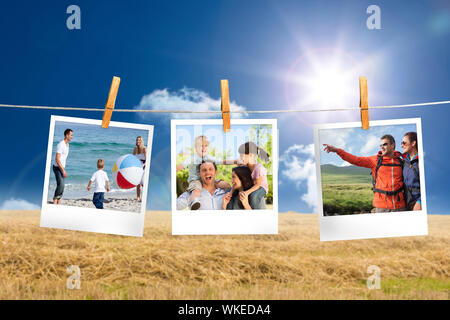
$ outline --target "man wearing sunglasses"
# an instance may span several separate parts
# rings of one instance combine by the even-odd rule
[[[405,206],[402,166],[402,154],[395,150],[395,140],[392,135],[386,134],[381,137],[380,150],[377,155],[366,157],[358,157],[328,144],[324,144],[324,151],[337,153],[342,159],[356,166],[370,168],[372,171],[374,196],[373,203],[374,208],[371,213],[405,211]]]

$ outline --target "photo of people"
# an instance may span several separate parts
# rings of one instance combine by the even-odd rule
[[[415,125],[406,125],[394,127],[378,127],[356,136],[351,133],[355,129],[341,130],[339,134],[334,132],[324,132],[321,141],[323,145],[323,151],[331,155],[322,158],[321,164],[324,205],[324,215],[360,213],[369,212],[373,213],[421,210],[421,202],[418,147],[417,136]],[[332,135],[335,142],[338,135],[347,137],[345,143],[352,150],[356,150],[350,146],[358,143],[352,143],[353,139],[363,139],[367,142],[360,150],[362,155],[358,156],[350,153],[339,147],[325,143],[326,137]],[[365,168],[370,169],[370,175],[364,176]],[[377,133],[379,137],[379,146],[375,144]],[[352,202],[348,200],[347,194],[351,194]],[[331,158],[334,153],[339,157]],[[336,166],[339,161],[343,161],[340,165]],[[396,150],[400,147],[402,152]],[[367,191],[373,191],[373,195]],[[370,204],[368,198],[372,198]],[[344,207],[348,202],[348,208]],[[397,143],[394,134],[397,138]]]
[[[108,128],[102,128],[100,120],[52,116],[48,150],[46,172],[41,219],[49,226],[74,228],[74,230],[101,231],[89,229],[95,219],[100,219],[97,214],[102,214],[105,219],[110,219],[107,224],[103,223],[102,228],[112,230],[104,232],[121,234],[119,225],[108,229],[108,224],[114,224],[114,218],[108,218],[108,213],[133,214],[145,215],[146,205],[146,192],[148,183],[153,126],[111,122]],[[64,212],[68,215],[67,221],[56,221],[52,214],[62,217]],[[140,233],[133,231],[133,236]]]
[[[323,227],[329,233],[323,236],[332,240],[340,239],[345,235],[344,239],[404,235],[416,235],[426,233],[426,210],[423,151],[420,119],[403,119],[397,120],[371,121],[369,129],[362,130],[359,123],[349,123],[317,125],[315,129],[315,142],[317,181],[320,204],[321,239]],[[346,217],[354,220],[337,220]]]
[[[126,154],[134,155],[144,170],[145,166],[146,148],[142,135],[146,134],[144,130],[111,127],[107,130],[97,126],[63,122],[57,121],[55,125],[55,130],[53,142],[52,169],[52,177],[49,184],[49,203],[101,209],[106,208],[112,210],[140,212],[141,203],[141,188],[144,184],[144,171],[140,170],[139,183],[128,189],[122,188],[114,181],[112,172],[114,165],[119,157]]]
[[[272,184],[269,191],[268,174],[268,168],[271,172],[270,154],[263,149],[271,150],[271,128],[267,125],[256,125],[252,126],[244,126],[236,130],[245,130],[254,136],[263,147],[259,147],[256,143],[249,141],[242,144],[234,151],[230,148],[224,152],[218,150],[216,145],[210,153],[210,139],[205,135],[196,136],[192,147],[184,148],[185,152],[179,153],[177,160],[183,161],[177,165],[177,210],[184,210],[187,206],[191,210],[231,210],[240,209],[251,210],[266,209],[266,203],[270,205],[273,200],[272,191]],[[223,159],[227,154],[234,155],[235,159]],[[187,188],[183,188],[186,182],[184,178],[187,171]],[[221,131],[217,125],[216,133]],[[206,130],[213,130],[213,127]]]
[[[185,215],[189,212],[193,214],[217,212],[222,215],[226,212],[274,212],[276,208],[276,169],[274,165],[277,158],[275,141],[276,135],[276,120],[260,120],[248,121],[240,120],[231,126],[231,132],[223,133],[222,121],[208,120],[194,122],[187,120],[172,120],[172,127],[173,140],[172,144],[173,156],[172,160],[173,184],[173,210],[181,212]]]

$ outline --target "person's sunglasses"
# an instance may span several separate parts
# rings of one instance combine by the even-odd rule
[[[401,145],[407,145],[407,142],[403,141],[402,140]]]
[[[381,144],[380,147],[383,148],[381,147],[385,147],[389,144],[387,143],[383,143],[385,144]]]

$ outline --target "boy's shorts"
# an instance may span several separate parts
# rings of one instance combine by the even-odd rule
[[[202,189],[202,185],[201,180],[193,180],[189,182],[189,187],[188,185],[187,191],[190,192],[194,191],[196,189],[200,190]],[[216,184],[221,181],[224,181],[220,179],[216,179],[215,182]]]
[[[94,192],[93,196],[93,200],[92,201],[96,208],[99,209],[103,209],[104,193],[105,192]]]

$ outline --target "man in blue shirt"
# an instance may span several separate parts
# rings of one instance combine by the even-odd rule
[[[215,183],[215,179],[217,172],[217,167],[215,163],[211,161],[203,161],[199,166],[199,177],[201,181],[202,185],[202,189],[199,197],[195,197],[194,193],[185,192],[178,197],[176,205],[178,210],[182,210],[186,208],[195,202],[200,202],[200,210],[221,210],[222,206],[223,198],[226,193],[225,189],[216,188]]]

